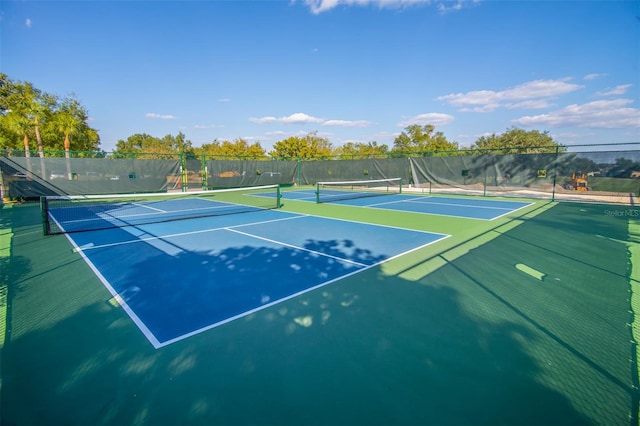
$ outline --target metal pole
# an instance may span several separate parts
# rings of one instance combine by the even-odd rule
[[[555,201],[555,192],[557,172],[558,156],[559,150],[559,146],[556,146],[554,164],[553,178],[552,189],[552,201]]]

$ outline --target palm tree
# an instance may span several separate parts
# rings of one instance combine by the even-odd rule
[[[28,118],[18,113],[10,112],[7,116],[8,127],[14,132],[19,135],[23,137],[23,142],[25,153],[25,157],[30,157],[29,144],[29,134],[32,127],[31,122]]]
[[[71,113],[67,111],[60,111],[56,116],[56,126],[59,131],[65,135],[64,143],[65,157],[66,158],[68,179],[72,179],[69,157],[70,159],[70,136],[76,135],[78,132],[78,128],[80,121]]]
[[[25,83],[23,90],[23,94],[24,98],[22,102],[24,111],[26,115],[32,122],[34,127],[36,139],[38,147],[38,154],[42,159],[44,156],[44,149],[42,139],[40,133],[40,120],[45,117],[46,111],[51,109],[51,105],[55,104],[55,97],[49,94],[43,93],[39,90],[34,88],[30,83]]]
[[[8,128],[12,131],[19,135],[23,137],[24,153],[26,160],[27,171],[31,174],[30,152],[29,145],[29,135],[32,128],[31,121],[26,117],[24,115],[13,112],[9,112],[6,116]]]
[[[44,155],[44,148],[40,130],[41,118],[45,118],[46,122],[46,112],[48,107],[40,100],[35,97],[30,98],[27,112],[27,116],[33,123],[40,161],[41,175],[45,180],[47,173],[46,174]]]

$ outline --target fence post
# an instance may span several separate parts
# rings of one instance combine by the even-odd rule
[[[208,170],[206,160],[206,155],[204,152],[201,156],[201,183],[203,191],[208,189]]]
[[[488,167],[486,161],[485,163],[484,172],[483,193],[483,197],[486,197],[487,178],[487,169]]]
[[[187,171],[185,157],[183,153],[179,153],[180,168],[180,172],[181,186],[182,192],[186,192],[188,190],[188,186]]]
[[[559,146],[556,146],[555,151],[554,168],[553,172],[552,189],[552,197],[551,201],[555,201],[555,192],[557,172],[558,158],[559,150]]]

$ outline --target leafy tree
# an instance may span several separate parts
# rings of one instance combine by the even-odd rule
[[[541,132],[536,130],[528,131],[514,127],[509,129],[504,133],[481,137],[465,152],[469,155],[481,155],[490,154],[490,158],[481,161],[485,166],[499,164],[499,168],[506,174],[512,176],[522,176],[526,179],[535,179],[539,170],[546,170],[550,177],[552,172],[560,176],[569,176],[573,173],[581,170],[587,172],[591,162],[590,160],[582,159],[572,154],[558,157],[555,152],[565,152],[566,148],[556,143],[547,132]]]
[[[560,159],[557,169],[558,174],[561,175],[571,176],[571,174],[583,172],[587,173],[601,170],[598,164],[589,158],[581,157],[575,154],[563,154]],[[569,157],[569,161],[564,160]]]
[[[61,111],[56,116],[56,125],[58,129],[64,136],[64,145],[65,157],[69,159],[70,141],[70,136],[75,135],[78,133],[79,122],[77,118],[70,113],[66,111]]]
[[[481,137],[472,145],[471,149],[491,150],[495,153],[545,153],[555,152],[556,148],[561,148],[560,153],[566,150],[549,135],[548,131],[540,132],[536,130],[528,131],[514,127],[501,134],[495,134]]]
[[[349,142],[339,147],[335,150],[335,154],[352,158],[364,158],[374,156],[379,156],[386,155],[389,150],[388,146],[384,144],[380,145],[375,141],[367,143],[357,143]]]
[[[21,148],[17,141],[21,140],[25,152],[25,156],[30,156],[29,138],[33,135],[31,123],[31,118],[27,115],[34,100],[36,94],[31,84],[27,83],[23,84],[19,82],[15,83],[4,74],[0,74],[1,99],[0,104],[0,130],[4,136],[2,138],[4,147],[19,149]]]
[[[29,123],[32,129],[27,132],[27,137],[35,137],[38,147],[39,156],[44,157],[44,150],[63,149],[65,135],[60,132],[57,115],[61,112],[67,112],[73,115],[78,121],[77,131],[74,140],[74,149],[95,151],[99,148],[99,136],[97,131],[88,125],[89,118],[86,109],[72,96],[61,98],[38,89],[28,82],[14,81],[5,74],[0,73],[0,148],[21,149],[19,139],[24,146],[25,130],[15,123],[25,121]]]
[[[436,132],[434,125],[426,125],[422,126],[415,124],[406,127],[404,131],[394,140],[393,152],[421,153],[441,151],[454,151],[458,149],[458,144],[455,142],[449,142],[442,132]]]
[[[237,139],[233,142],[225,140],[221,142],[217,140],[207,144],[202,145],[200,148],[196,148],[195,151],[198,154],[204,154],[210,156],[220,156],[227,157],[231,156],[240,157],[246,157],[257,158],[266,157],[266,152],[262,147],[258,141],[250,145],[245,139]]]
[[[640,162],[635,162],[628,158],[621,157],[616,159],[616,163],[610,167],[607,171],[606,176],[612,177],[623,178],[631,178],[634,172],[640,172]]]
[[[61,111],[56,114],[56,121],[55,123],[59,131],[65,136],[64,143],[64,149],[66,161],[67,177],[70,181],[72,178],[70,160],[69,162],[70,154],[69,155],[70,147],[70,136],[75,135],[78,133],[79,120],[74,115],[67,111]]]
[[[171,135],[167,135],[161,139],[161,143],[175,153],[180,153],[189,155],[194,154],[194,149],[190,140],[186,139],[186,137],[181,131],[175,136]]]
[[[125,140],[118,140],[114,154],[115,157],[122,157],[134,154],[140,155],[144,154],[146,158],[163,158],[169,156],[183,153],[189,155],[194,155],[194,149],[190,140],[187,140],[184,134],[180,132],[177,136],[167,135],[160,139],[145,133],[132,135]]]
[[[163,155],[176,153],[168,145],[163,143],[161,139],[158,138],[145,133],[137,133],[130,136],[125,140],[118,140],[114,151],[114,155],[119,156],[135,153],[162,154]]]
[[[326,156],[331,156],[333,153],[332,145],[329,140],[318,136],[316,132],[312,132],[303,137],[293,136],[277,142],[269,153],[270,157],[285,158],[308,158]]]
[[[57,102],[58,100],[56,96],[38,90],[29,85],[26,94],[28,103],[26,108],[25,115],[33,122],[34,132],[36,139],[38,150],[38,154],[42,159],[44,156],[44,142],[40,131],[41,123],[48,123],[57,107]]]
[[[97,151],[99,148],[99,136],[97,131],[88,126],[89,117],[87,111],[74,96],[67,96],[58,102],[57,106],[48,122],[53,125],[48,127],[50,133],[48,138],[57,138],[52,147],[58,149],[62,148],[65,152],[65,156],[68,156],[71,146],[70,136],[74,136],[73,141],[73,151]]]
[[[31,122],[25,115],[11,111],[5,116],[3,116],[3,127],[13,133],[21,136],[26,158],[30,156],[29,136],[30,136],[32,128]]]
[[[33,87],[30,82],[15,86],[16,95],[14,107],[13,111],[26,117],[31,122],[33,127],[38,149],[38,153],[40,157],[44,157],[44,148],[40,130],[40,122],[47,119],[51,115],[51,111],[55,104],[55,97],[39,90]]]

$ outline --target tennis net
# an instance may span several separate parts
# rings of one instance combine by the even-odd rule
[[[402,193],[402,178],[391,178],[389,179],[379,179],[335,182],[318,182],[316,185],[316,203],[339,201],[356,198],[376,196]]]
[[[240,188],[172,193],[152,193],[105,195],[61,196],[43,196],[40,200],[43,226],[43,231],[47,235],[115,228],[196,218],[244,213],[277,208],[281,206],[280,185],[266,185]]]

